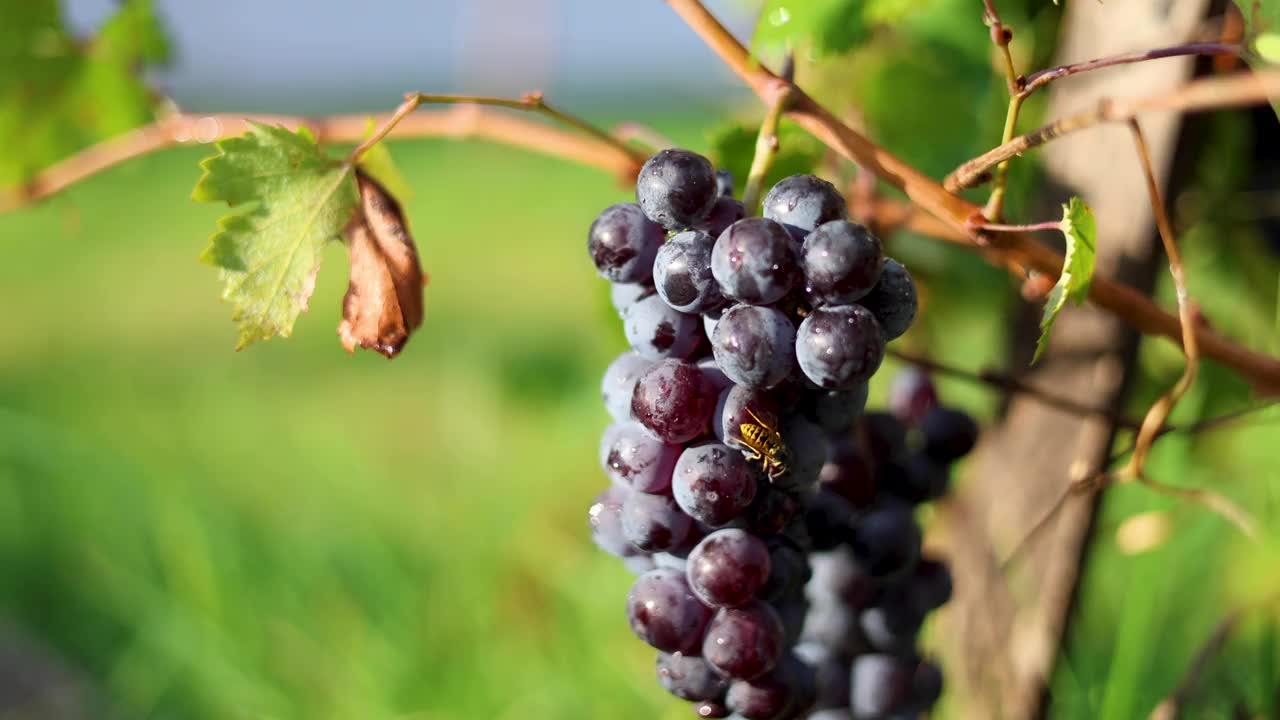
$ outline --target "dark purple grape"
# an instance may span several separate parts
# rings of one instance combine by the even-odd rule
[[[635,581],[627,597],[627,614],[633,633],[656,649],[670,653],[697,651],[711,616],[711,610],[700,602],[689,588],[683,573],[665,569],[655,569],[644,574]]]
[[[909,703],[912,709],[919,711],[925,710],[934,705],[941,696],[944,682],[942,671],[937,665],[930,661],[926,660],[918,664],[913,675]]]
[[[691,151],[680,149],[667,149],[661,151],[645,162],[637,178],[636,189],[638,202],[646,217],[670,230],[692,227],[708,215],[718,195],[714,169],[706,158]]]
[[[648,220],[638,205],[631,203],[619,203],[606,208],[593,222],[589,232],[588,249],[600,275],[614,282],[629,283],[644,283],[652,276],[653,261],[665,237],[662,227]]]
[[[914,669],[904,660],[886,654],[866,654],[855,659],[852,668],[850,705],[854,717],[860,720],[878,719],[897,711],[907,702],[911,689]]]
[[[658,252],[654,264],[653,277],[657,292],[668,305],[679,312],[695,314],[722,308],[727,302],[711,272],[712,247],[716,244],[712,235],[693,230],[679,233],[666,242]]]
[[[903,368],[895,375],[889,388],[888,409],[906,425],[916,426],[926,414],[938,406],[939,400],[936,388],[928,372],[919,367],[912,365]]]
[[[905,452],[907,429],[900,420],[888,413],[876,411],[865,414],[862,420],[862,430],[871,458],[878,463],[888,462]]]
[[[797,591],[785,595],[776,601],[770,603],[778,613],[783,629],[783,647],[791,647],[800,641],[809,606],[801,591]]]
[[[841,496],[856,508],[866,507],[873,501],[878,483],[870,463],[859,449],[852,435],[831,439],[827,461],[819,474],[820,482],[827,488]]]
[[[717,199],[707,218],[698,224],[696,228],[718,238],[727,229],[736,222],[746,217],[746,208],[739,200],[723,196]]]
[[[979,427],[972,417],[961,411],[943,407],[937,407],[927,413],[921,421],[920,428],[925,440],[925,453],[942,463],[950,463],[968,454],[976,444],[979,432]]]
[[[747,720],[773,720],[783,717],[792,706],[794,692],[789,674],[780,663],[775,669],[752,681],[736,680],[729,687],[725,704],[732,710]]]
[[[815,605],[838,605],[856,610],[866,607],[873,600],[875,593],[875,581],[862,567],[847,546],[840,546],[830,551],[809,554],[809,563],[812,574],[805,588],[806,597]]]
[[[925,614],[940,607],[950,600],[953,588],[950,571],[944,563],[932,558],[923,558],[917,564],[912,575],[907,581],[906,587],[911,605],[918,613]]]
[[[790,541],[783,538],[772,538],[767,543],[770,570],[767,580],[756,592],[759,597],[769,602],[776,602],[789,595],[802,589],[809,578],[810,570],[805,554]]]
[[[664,358],[687,359],[697,350],[703,338],[698,316],[678,312],[665,303],[657,294],[638,301],[631,306],[623,319],[625,336],[635,351],[643,357],[653,360]]]
[[[666,690],[677,697],[690,701],[701,701],[718,700],[724,697],[728,685],[727,681],[719,675],[700,657],[677,653],[659,652],[656,661],[656,670],[659,681]]]
[[[609,442],[606,451],[607,472],[611,479],[644,493],[663,493],[669,491],[673,469],[682,449],[679,445],[667,444],[655,438],[636,422],[622,423],[616,431],[608,435]]]
[[[728,377],[738,384],[760,389],[771,388],[784,381],[795,365],[796,331],[790,320],[782,313],[772,308],[748,305],[737,305],[726,310],[716,325],[712,339],[712,349],[718,364]]]
[[[770,552],[762,540],[740,529],[722,529],[709,534],[690,552],[687,570],[689,585],[703,602],[714,607],[734,607],[749,601],[770,577]]]
[[[827,459],[829,451],[826,436],[817,426],[802,415],[795,414],[783,417],[780,428],[781,438],[788,451],[786,466],[786,472],[773,479],[774,484],[781,489],[794,491],[807,489],[817,484],[822,469]]]
[[[745,529],[760,537],[779,535],[798,514],[800,510],[799,502],[789,494],[769,485],[758,486],[756,496],[752,503],[744,512],[742,517]]]
[[[622,558],[637,554],[636,549],[627,540],[622,530],[621,515],[621,508],[631,493],[627,488],[619,486],[610,486],[601,492],[595,499],[588,512],[588,520],[591,530],[593,542],[602,550],[611,555]]]
[[[638,549],[647,552],[667,550],[678,547],[686,537],[692,525],[692,519],[681,510],[670,496],[635,491],[622,504],[621,515],[622,530],[627,540]]]
[[[846,541],[850,533],[855,509],[847,500],[825,486],[819,485],[816,492],[812,494],[805,509],[804,521],[814,549],[821,551],[829,550]]]
[[[886,258],[879,281],[874,289],[858,302],[873,313],[881,326],[886,340],[892,340],[904,334],[914,320],[918,309],[918,302],[914,282],[904,266],[893,258]]]
[[[818,642],[806,641],[796,646],[792,651],[798,659],[812,668],[815,685],[815,696],[814,709],[819,710],[842,708],[848,708],[850,685],[850,666],[839,658],[833,651]],[[809,715],[811,720],[815,715]]]
[[[612,283],[610,290],[611,303],[620,316],[624,318],[630,307],[640,300],[655,293],[655,289],[650,283]]]
[[[885,339],[877,321],[871,312],[859,305],[827,306],[814,309],[801,324],[796,336],[796,359],[801,369],[808,378],[821,387],[828,389],[848,389],[869,379],[880,366],[885,350]]]
[[[729,445],[743,447],[742,426],[746,424],[759,424],[760,419],[767,423],[776,424],[779,408],[771,396],[743,385],[734,384],[719,396],[713,422],[713,431],[717,438]]]
[[[846,606],[838,604],[821,604],[815,603],[810,605],[804,620],[801,635],[801,642],[817,642],[825,646],[841,659],[846,660],[866,650],[866,646],[858,626],[858,612]]]
[[[780,224],[766,218],[752,217],[740,220],[721,233],[715,243],[711,258],[711,270],[724,295],[740,302],[755,305],[768,305],[779,301],[792,290],[800,276],[797,252],[789,234]]]
[[[822,430],[830,435],[850,433],[857,419],[864,412],[869,392],[868,384],[863,381],[846,390],[827,391],[815,393],[812,399],[813,417]]]
[[[878,282],[884,260],[880,241],[864,226],[843,220],[823,223],[806,236],[801,255],[801,265],[806,285],[806,291],[812,299],[821,304],[844,305],[852,303],[867,295]]]
[[[805,720],[855,720],[847,707],[832,707],[830,708],[824,708],[808,715]],[[847,692],[844,703],[848,703]]]
[[[910,453],[904,457],[881,465],[876,484],[886,493],[900,498],[910,503],[916,504],[939,498],[945,494],[949,484],[949,473],[946,466],[922,453]]]
[[[708,379],[717,394],[721,393],[733,386],[733,382],[724,373],[720,368],[714,357],[706,357],[695,363]]]
[[[886,503],[862,516],[854,525],[850,541],[850,546],[859,563],[872,577],[883,580],[895,577],[909,571],[919,556],[921,536],[909,509],[904,506]]]
[[[735,193],[734,188],[735,183],[734,178],[731,172],[723,169],[716,170],[717,193],[721,197],[733,197]]]
[[[694,714],[700,718],[726,718],[730,716],[731,711],[721,703],[716,701],[705,701],[694,705]]]
[[[763,216],[772,220],[794,226],[808,232],[827,222],[846,219],[848,215],[846,202],[834,185],[812,175],[795,175],[783,179],[771,188],[763,201]]]
[[[631,349],[619,355],[607,368],[602,379],[601,388],[602,400],[607,410],[613,419],[620,422],[630,420],[632,397],[637,379],[653,364],[652,360],[643,357]]]
[[[890,593],[883,599],[885,604],[878,604],[863,610],[859,617],[859,626],[870,647],[877,651],[900,655],[909,653],[914,646],[916,637],[924,617],[908,607],[900,593]]]
[[[720,443],[709,442],[685,448],[677,461],[673,476],[672,487],[676,502],[689,515],[710,528],[723,526],[750,505],[756,494],[756,482],[754,473],[748,466],[742,454]]]
[[[754,600],[743,606],[718,610],[706,629],[702,647],[702,656],[721,673],[734,679],[753,680],[773,668],[781,654],[783,630],[780,618],[772,607],[760,600]]]
[[[706,432],[717,400],[714,390],[704,373],[694,364],[680,360],[664,360],[656,363],[641,375],[636,384],[631,404],[632,416],[658,438],[673,444],[685,443]]]

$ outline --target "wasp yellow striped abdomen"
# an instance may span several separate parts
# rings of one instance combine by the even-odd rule
[[[740,424],[739,429],[740,437],[735,439],[752,452],[745,457],[749,461],[759,460],[762,468],[773,480],[786,472],[790,454],[779,431],[769,422],[762,419],[748,407],[743,407],[755,423],[745,422]]]

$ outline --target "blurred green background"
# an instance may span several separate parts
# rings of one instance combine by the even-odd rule
[[[598,378],[625,341],[584,251],[586,228],[599,209],[630,194],[599,172],[495,145],[425,139],[393,143],[390,149],[416,193],[406,204],[430,283],[425,324],[394,363],[367,352],[348,357],[334,335],[347,274],[343,247],[329,248],[313,300],[291,338],[232,353],[235,335],[213,271],[195,261],[222,209],[188,201],[205,149],[179,149],[128,162],[43,204],[0,217],[0,630],[48,645],[90,690],[91,718],[412,718],[426,720],[690,717],[687,706],[665,696],[653,678],[652,652],[631,636],[621,609],[630,574],[590,545],[584,512],[604,479],[597,466],[597,438],[607,419],[598,397]],[[1204,640],[1227,613],[1280,591],[1280,414],[1267,410],[1220,432],[1160,441],[1150,471],[1171,484],[1215,487],[1251,510],[1264,530],[1255,543],[1203,509],[1126,486],[1109,493],[1074,626],[1053,684],[1055,718],[1142,718],[1176,685]],[[1003,87],[991,72],[984,30],[967,4],[940,0],[901,8],[884,3],[868,6],[899,25],[840,61],[855,81],[848,87],[811,76],[834,103],[850,96],[861,104],[872,133],[937,176],[999,136]],[[959,251],[904,234],[889,242],[927,288],[926,310],[906,344],[965,368],[1001,363],[1006,310],[1017,295],[1002,273]],[[1220,327],[1254,347],[1279,351],[1276,284],[1280,269],[1255,219],[1224,211],[1193,214],[1181,227],[1194,292]],[[1191,717],[1227,718],[1241,702],[1261,717],[1280,717],[1280,645],[1274,609],[1250,613],[1204,674]],[[584,113],[601,124],[634,117],[695,150],[711,151],[730,117],[758,118],[733,98],[691,103],[651,94],[623,102],[585,104]],[[1214,160],[1197,170],[1199,199],[1235,198],[1248,179],[1257,138],[1237,114],[1208,122]],[[1210,365],[1174,418],[1183,423],[1247,404],[1247,388]],[[1168,343],[1143,343],[1131,409],[1136,415],[1180,373],[1180,355]],[[1154,510],[1169,525],[1169,538],[1141,555],[1122,553],[1114,532],[1130,516]],[[1049,54],[1057,11],[1028,4],[1005,9],[1006,20],[1037,29],[1026,36],[1037,58]],[[997,400],[983,388],[943,379],[943,397],[990,420]],[[1036,188],[1027,162],[1015,172],[1014,212]],[[873,383],[873,398],[883,398],[892,364]],[[966,716],[953,702],[944,714]]]

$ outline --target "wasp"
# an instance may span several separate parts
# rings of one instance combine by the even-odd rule
[[[741,422],[739,437],[734,439],[752,452],[745,456],[748,461],[759,460],[762,468],[772,480],[787,472],[790,453],[783,441],[780,432],[769,422],[762,419],[748,407],[744,406],[744,410],[755,422]]]

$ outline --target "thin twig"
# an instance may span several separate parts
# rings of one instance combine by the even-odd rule
[[[1020,93],[1024,98],[1050,82],[1065,77],[1094,70],[1158,59],[1192,55],[1239,55],[1244,49],[1237,43],[1190,43],[1151,50],[1127,53],[1044,69],[1025,76]]]
[[[778,130],[781,119],[791,100],[791,93],[785,90],[778,95],[762,120],[758,134],[753,159],[749,171],[742,197],[742,201],[748,215],[754,216],[759,213],[761,192],[770,167],[779,150]],[[787,88],[793,87],[787,83]]]
[[[1019,91],[1023,80],[1016,69],[1010,47],[1013,36],[1012,30],[1004,25],[992,0],[984,0],[984,22],[988,25],[992,42],[1002,53],[1009,100],[1001,143],[1007,143],[1014,137],[1020,110],[1024,97]],[[1003,205],[1007,187],[1009,159],[998,165],[993,175],[993,188],[983,211],[986,218],[999,222],[1003,212]]]
[[[942,363],[921,355],[890,348],[886,353],[900,360],[939,374],[986,385],[1011,393],[1025,395],[1043,404],[1080,417],[1103,417],[1113,425],[1136,430],[1142,425],[1139,421],[1121,414],[1109,408],[1094,406],[1061,396],[1031,385],[1016,377],[1000,371],[986,369],[978,371],[972,371]]]
[[[1022,267],[1056,278],[1063,265],[1062,255],[1021,232],[992,234],[988,245],[979,245],[967,225],[980,208],[952,192],[848,126],[797,87],[788,117],[841,155],[877,175],[942,222],[965,233],[959,244],[979,253],[992,264],[1009,268]],[[666,0],[688,25],[768,106],[781,89],[778,78],[753,60],[749,52],[698,0]],[[1148,297],[1133,288],[1099,276],[1091,283],[1090,300],[1145,334],[1160,335],[1181,343],[1181,326],[1177,317],[1159,308]],[[1201,352],[1238,372],[1262,393],[1280,393],[1280,359],[1238,345],[1205,325],[1195,328]],[[1227,93],[1221,85],[1194,85],[1164,97],[1148,100],[1151,109],[1179,109],[1188,105],[1186,93],[1214,95],[1222,106],[1262,100],[1269,90],[1280,91],[1280,72],[1246,82],[1247,93],[1239,89]],[[1200,98],[1203,107],[1208,99]]]
[[[972,227],[976,230],[990,232],[1014,232],[1012,233],[1043,231],[1061,231],[1062,226],[1061,221],[1047,221],[1041,223],[1016,225],[989,223],[982,222],[973,224]]]
[[[187,144],[208,143],[245,133],[251,122],[308,128],[322,144],[360,143],[368,137],[371,120],[376,128],[387,123],[392,114],[346,114],[309,118],[293,116],[250,114],[209,114],[179,113],[90,146],[40,172],[18,188],[0,189],[0,213],[38,202],[122,162],[168,148]],[[458,105],[442,111],[418,111],[400,121],[389,135],[394,138],[474,137],[511,145],[608,171],[619,178],[633,179],[640,167],[635,154],[622,152],[613,144],[604,145],[593,138],[518,116],[473,105]]]
[[[1280,94],[1280,72],[1268,71],[1256,73],[1241,73],[1195,80],[1173,91],[1136,99],[1120,100],[1110,99],[1102,101],[1092,110],[1060,119],[1031,132],[1017,137],[961,165],[944,180],[944,188],[955,192],[971,186],[997,164],[1061,136],[1108,122],[1127,122],[1142,113],[1158,111],[1187,112],[1254,105]]]

